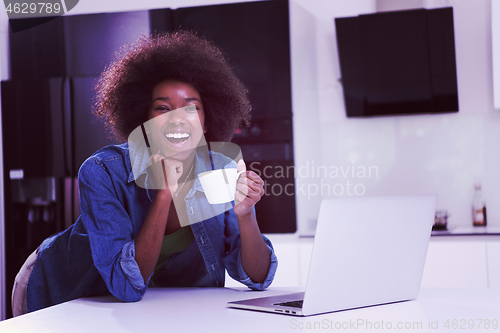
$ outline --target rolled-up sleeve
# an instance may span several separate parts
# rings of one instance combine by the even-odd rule
[[[138,290],[142,290],[146,287],[147,283],[145,283],[141,273],[138,265],[135,259],[135,241],[133,240],[123,246],[120,257],[119,262],[122,269],[128,278],[131,284]]]
[[[271,243],[264,235],[263,237],[269,250],[270,256],[270,267],[267,275],[265,279],[262,283],[257,283],[253,282],[244,269],[242,264],[241,255],[241,247],[239,250],[237,261],[237,266],[239,279],[238,280],[252,289],[257,290],[264,290],[269,287],[273,280],[276,272],[277,266],[277,258]]]
[[[94,264],[105,282],[109,291],[121,301],[130,302],[141,300],[148,286],[144,281],[135,258],[134,229],[130,217],[125,208],[123,203],[119,198],[117,186],[113,181],[112,176],[99,159],[89,159],[80,167],[79,176],[81,218],[88,234]]]

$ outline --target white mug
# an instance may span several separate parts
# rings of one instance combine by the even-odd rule
[[[234,167],[229,169],[220,169],[208,171],[198,174],[198,176],[208,201],[211,204],[219,204],[229,202],[234,200],[235,196],[237,180],[240,174],[244,172],[245,170],[238,172]]]

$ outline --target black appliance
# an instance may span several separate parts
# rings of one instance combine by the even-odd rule
[[[455,112],[459,110],[458,101],[453,18],[453,8],[424,9],[385,12],[335,19],[336,33],[347,117],[358,117],[384,115]]]
[[[294,184],[293,172],[288,172],[287,178],[272,176],[272,170],[283,168],[293,169],[293,149],[291,111],[288,21],[288,1],[278,0],[215,6],[102,14],[63,16],[29,29],[10,34],[11,81],[1,82],[5,198],[6,272],[7,295],[10,295],[14,278],[26,258],[46,237],[65,228],[75,221],[79,213],[77,179],[78,168],[87,157],[103,146],[116,143],[103,128],[103,123],[91,114],[91,105],[94,94],[92,87],[98,75],[111,60],[114,52],[143,33],[168,31],[173,21],[177,27],[197,30],[223,48],[236,69],[237,74],[249,88],[251,101],[254,107],[252,128],[236,131],[234,140],[241,148],[248,167],[260,173],[268,183],[268,194],[256,206],[261,232],[292,232],[296,231]],[[10,297],[7,301],[7,316],[11,316]]]

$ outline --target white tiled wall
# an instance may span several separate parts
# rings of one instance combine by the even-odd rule
[[[343,177],[322,179],[333,187],[335,184],[358,183],[366,189],[365,195],[379,195],[421,193],[438,193],[438,209],[446,209],[450,213],[449,226],[471,225],[470,210],[474,182],[482,182],[487,203],[489,224],[500,225],[500,179],[497,172],[500,168],[500,111],[493,108],[493,94],[491,24],[491,0],[474,1],[460,0],[405,0],[349,1],[333,1],[320,8],[315,1],[293,0],[291,6],[292,67],[296,168],[314,165],[330,167],[377,167],[378,173],[365,178]],[[452,6],[454,11],[455,41],[460,112],[455,114],[398,116],[364,119],[347,119],[345,115],[336,44],[333,18],[371,12],[377,9],[402,9],[423,6],[428,8]],[[316,194],[297,193],[297,208],[300,233],[312,233],[321,198],[335,195],[320,192]],[[308,176],[298,178],[296,184],[320,188],[321,178]]]

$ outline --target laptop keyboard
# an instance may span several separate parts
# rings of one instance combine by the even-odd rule
[[[296,300],[295,301],[291,301],[279,303],[272,304],[274,305],[285,306],[291,307],[302,308],[303,302],[303,300]]]

